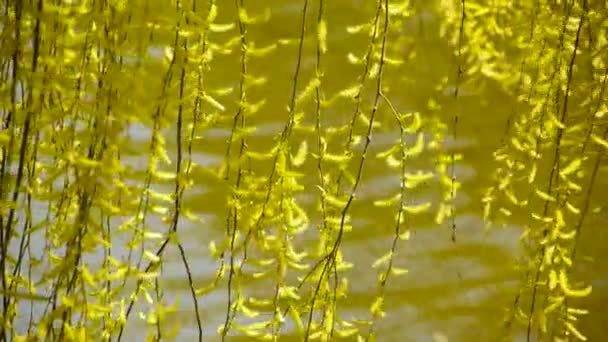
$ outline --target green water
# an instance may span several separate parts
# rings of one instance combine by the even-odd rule
[[[418,5],[419,13],[404,25],[408,43],[404,45],[404,55],[414,50],[417,56],[407,61],[400,74],[386,73],[386,82],[399,89],[391,93],[396,106],[404,110],[423,110],[430,96],[435,96],[443,106],[440,116],[447,122],[459,111],[457,139],[448,138],[443,146],[448,150],[462,153],[465,159],[456,166],[456,177],[464,184],[457,201],[457,243],[451,241],[450,224],[435,225],[431,216],[419,218],[411,225],[412,239],[400,245],[396,263],[408,268],[409,275],[391,280],[386,294],[387,316],[378,325],[378,341],[445,341],[494,341],[506,334],[500,324],[519,287],[521,276],[513,267],[521,253],[518,241],[522,228],[515,225],[498,227],[486,235],[480,215],[482,206],[480,200],[492,170],[491,155],[500,142],[512,102],[497,86],[490,83],[479,89],[463,87],[458,101],[451,100],[451,92],[434,89],[443,77],[454,74],[456,67],[453,51],[439,35],[438,25],[430,2]],[[384,214],[369,204],[376,198],[394,193],[399,184],[395,174],[378,162],[370,161],[366,167],[353,215],[354,229],[343,242],[345,258],[356,265],[350,274],[351,292],[340,308],[343,317],[368,318],[368,309],[376,294],[376,272],[371,270],[370,264],[390,247],[393,231],[392,216]],[[268,83],[252,91],[251,98],[267,98],[267,103],[255,119],[258,124],[253,143],[259,147],[270,146],[271,140],[284,126],[297,49],[293,47],[279,49],[269,57],[251,61],[250,72],[263,75],[269,79]],[[350,37],[343,28],[366,21],[374,5],[366,1],[339,1],[327,3],[329,51],[323,61],[326,72],[326,89],[337,89],[355,81],[361,70],[345,62],[346,53],[353,51],[363,52],[366,47],[364,39]],[[186,199],[207,219],[203,226],[183,226],[180,236],[188,236],[184,242],[198,282],[209,282],[217,265],[209,259],[206,249],[209,239],[220,239],[224,231],[224,206],[225,186],[210,179]],[[607,250],[598,241],[607,236],[605,221],[589,222],[582,235],[583,253],[596,259],[594,263],[582,261],[580,277],[594,285],[594,294],[585,301],[592,313],[580,326],[592,341],[602,340],[608,318],[602,298],[607,299],[608,289],[605,264],[601,261]],[[172,249],[167,256],[164,279],[166,297],[181,296],[181,307],[175,317],[181,323],[180,340],[193,340],[196,336],[196,324],[183,267],[176,251]],[[279,39],[297,36],[302,3],[294,1],[271,1],[266,4],[272,11],[271,23],[249,29],[250,38],[262,47]],[[197,147],[196,161],[208,166],[220,165],[229,133],[227,128],[207,131]],[[206,332],[213,332],[224,320],[226,289],[221,288],[202,300],[202,315]],[[210,77],[211,81],[226,85],[226,80],[238,81],[238,54],[233,54],[215,62]],[[304,48],[301,79],[306,80],[314,74],[314,40],[310,38]],[[373,151],[380,151],[397,137],[397,126],[375,134],[372,144]],[[353,111],[349,108],[334,109],[327,116],[343,121]],[[524,340],[523,329],[515,328],[514,340]],[[422,198],[433,198],[433,191],[419,193]],[[314,22],[311,17],[308,36],[314,35]],[[228,21],[233,13],[225,12],[221,15]],[[317,184],[312,176],[309,184]]]
[[[400,243],[396,263],[410,270],[408,275],[391,279],[386,292],[386,316],[377,327],[378,341],[459,341],[495,341],[506,333],[500,323],[517,292],[521,276],[513,267],[521,253],[518,241],[522,228],[514,224],[485,233],[481,216],[481,197],[490,180],[492,152],[499,144],[513,102],[492,82],[481,88],[463,86],[458,100],[454,101],[450,91],[435,89],[443,77],[455,75],[456,65],[453,51],[439,35],[439,29],[430,2],[423,1],[416,16],[404,23],[403,55],[415,53],[397,73],[386,72],[385,79],[392,87],[391,98],[400,110],[424,110],[431,95],[444,105],[440,115],[448,123],[458,111],[457,139],[448,138],[443,146],[446,150],[462,153],[465,159],[456,166],[455,176],[464,184],[457,198],[456,242],[451,241],[451,224],[436,225],[431,215],[419,217],[411,225],[411,240]],[[352,213],[354,230],[345,237],[343,245],[345,259],[356,265],[349,274],[351,290],[347,299],[340,304],[339,310],[343,318],[369,319],[369,307],[375,298],[377,273],[370,265],[390,247],[393,234],[393,217],[370,205],[374,200],[395,193],[400,180],[380,162],[369,159]],[[179,230],[193,272],[195,283],[202,286],[212,281],[218,263],[210,258],[206,247],[211,239],[220,240],[224,235],[227,185],[201,175],[194,188],[186,194],[187,205],[193,207],[205,219],[202,225],[183,223]],[[267,148],[285,124],[297,49],[295,45],[281,48],[264,59],[251,59],[250,72],[269,78],[267,83],[250,91],[251,100],[266,98],[267,103],[255,118],[257,129],[249,143],[259,149]],[[355,82],[361,69],[346,62],[346,54],[353,51],[362,54],[366,47],[365,37],[353,37],[346,32],[345,27],[366,22],[373,11],[372,1],[328,1],[327,6],[329,52],[323,59],[326,71],[325,88],[329,93]],[[603,242],[607,236],[605,218],[586,223],[581,238],[583,254],[596,262],[581,261],[579,278],[593,285],[593,294],[584,302],[592,313],[579,324],[591,341],[601,341],[608,326],[608,311],[602,303],[608,303],[608,271],[602,257],[608,254]],[[169,301],[180,296],[181,305],[173,320],[182,324],[177,340],[195,340],[198,333],[185,272],[176,248],[170,248],[166,253],[162,282],[165,296]],[[273,0],[260,2],[272,10],[271,23],[249,28],[248,37],[261,47],[280,39],[298,37],[302,1]],[[204,131],[196,146],[194,160],[203,166],[216,167],[223,161],[230,127]],[[215,334],[217,327],[223,323],[226,306],[226,288],[221,286],[200,301],[205,334]],[[212,86],[236,86],[240,72],[238,48],[228,56],[216,56],[207,82]],[[301,86],[315,73],[314,17],[311,13],[301,72]],[[380,151],[398,137],[397,127],[388,127],[375,133],[371,148],[373,152]],[[352,108],[338,108],[324,114],[328,121],[343,122],[352,112]],[[130,131],[135,143],[148,144],[149,132],[140,127],[132,127]],[[143,340],[139,324],[126,329],[128,340]],[[417,193],[421,200],[437,198],[432,188]],[[306,208],[311,208],[314,197],[305,194],[299,197]],[[126,161],[142,168],[146,166],[144,158],[132,157]],[[221,11],[219,22],[231,21],[235,13]],[[523,329],[515,328],[515,340],[523,340]],[[316,178],[312,176],[304,180],[312,191]],[[227,102],[226,113],[235,112],[234,103]],[[161,76],[150,72],[143,83]],[[603,185],[606,189],[607,170],[603,168]],[[165,228],[162,223],[151,221],[161,229]],[[168,139],[170,151],[175,148]]]

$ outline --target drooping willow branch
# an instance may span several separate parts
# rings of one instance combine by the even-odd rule
[[[246,109],[243,107],[247,100],[246,85],[248,74],[248,63],[247,28],[243,14],[246,10],[245,3],[241,0],[235,0],[237,25],[239,30],[240,38],[240,50],[241,54],[240,61],[239,98],[237,113],[235,114],[226,152],[226,161],[229,158],[234,136],[239,126],[242,131],[246,126]],[[227,218],[227,233],[230,238],[230,252],[227,291],[227,302],[224,325],[221,331],[222,337],[224,341],[230,329],[231,323],[236,314],[237,308],[232,299],[233,293],[233,283],[235,275],[235,246],[239,224],[239,209],[238,205],[240,195],[234,195],[234,200],[237,204],[232,207]],[[235,193],[241,189],[244,170],[240,161],[237,170],[237,174],[235,182]],[[238,160],[242,161],[247,144],[244,133],[240,138],[238,154]],[[236,276],[240,275],[240,270],[246,259],[246,245],[244,251],[244,256]],[[227,163],[226,179],[229,179],[230,173],[230,163]],[[237,293],[237,298],[242,294]]]
[[[381,49],[379,60],[379,64],[378,77],[376,85],[376,91],[370,116],[365,140],[359,161],[354,183],[343,208],[340,215],[340,223],[337,236],[332,248],[325,258],[325,262],[311,301],[311,306],[308,317],[305,339],[306,342],[310,335],[310,331],[312,324],[312,315],[314,308],[317,294],[324,278],[332,268],[336,273],[336,260],[337,256],[344,232],[345,223],[347,214],[353,202],[363,174],[363,167],[372,139],[373,127],[381,98],[382,90],[387,38],[389,23],[389,2],[386,0],[383,2],[378,0],[378,4],[375,21],[378,22],[383,8],[384,8],[384,21],[381,34],[382,38]],[[335,323],[332,320],[332,331]],[[335,302],[334,300],[334,312],[336,311]]]

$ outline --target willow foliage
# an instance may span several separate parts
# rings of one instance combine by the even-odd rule
[[[171,318],[179,307],[164,285],[168,251],[176,251],[187,283],[199,341],[206,335],[245,335],[268,341],[289,333],[304,340],[346,338],[374,340],[376,324],[385,314],[385,288],[407,271],[396,259],[416,217],[433,212],[438,223],[449,221],[456,239],[454,200],[459,186],[453,169],[460,156],[444,152],[441,143],[447,134],[456,136],[460,113],[447,125],[435,116],[442,108],[433,97],[418,109],[405,108],[398,100],[413,38],[404,33],[404,26],[416,13],[410,1],[366,1],[361,21],[344,24],[334,3],[322,0],[298,0],[300,19],[281,40],[265,40],[263,32],[276,27],[276,12],[259,2],[203,0],[153,1],[83,0],[78,1],[18,0],[2,3],[0,113],[2,117],[0,181],[2,340],[122,340],[126,329],[143,321],[149,340],[171,339],[180,329]],[[524,238],[530,257],[526,290],[531,293],[530,309],[516,307],[517,315],[544,334],[582,336],[573,322],[584,310],[576,306],[576,299],[591,291],[570,278],[580,226],[593,209],[589,200],[602,155],[608,147],[605,119],[606,45],[606,7],[598,2],[526,2],[439,1],[446,34],[455,45],[459,59],[456,83],[496,80],[520,99],[508,126],[503,145],[496,153],[496,185],[487,190],[487,219],[516,210],[530,211]],[[354,319],[340,311],[353,281],[353,264],[344,257],[343,242],[357,231],[356,206],[372,205],[393,218],[393,238],[371,266],[379,275],[368,313]],[[207,244],[216,269],[212,280],[196,278],[186,244],[191,237],[179,232],[188,223],[204,236],[220,236]],[[380,166],[391,170],[400,180],[394,191],[372,198],[358,198],[366,169]],[[206,199],[205,204],[222,213],[220,228],[204,220],[190,199],[210,181],[222,189],[225,197]],[[205,298],[222,292],[226,300],[221,326],[212,326],[200,315]],[[196,156],[213,142],[211,135],[227,131],[221,165],[208,166]],[[280,79],[267,78],[271,57],[294,61]],[[333,32],[341,32],[366,45],[365,51],[347,51]],[[415,202],[416,191],[430,183],[439,193],[434,202]],[[259,137],[271,114],[284,120],[270,140]],[[350,83],[333,82],[335,65],[349,65]],[[381,145],[373,138],[396,129],[393,142]],[[253,284],[261,285],[265,291],[253,291]],[[512,61],[513,49],[522,62]]]
[[[212,291],[227,291],[226,319],[218,331],[222,336],[237,332],[265,339],[279,336],[291,321],[291,332],[310,339],[334,336],[373,336],[374,321],[382,315],[383,290],[390,276],[404,272],[392,264],[399,239],[407,239],[406,218],[430,209],[430,204],[411,205],[406,195],[422,181],[437,176],[429,171],[413,173],[408,161],[426,152],[437,154],[441,129],[418,112],[407,113],[390,103],[392,94],[382,76],[388,71],[398,72],[399,21],[413,15],[407,4],[382,1],[369,8],[367,21],[346,30],[367,42],[367,49],[341,56],[359,70],[344,89],[327,89],[324,56],[332,49],[327,30],[332,24],[323,1],[303,1],[296,35],[266,43],[253,34],[260,27],[272,25],[271,10],[243,2],[183,1],[168,3],[141,1],[49,1],[7,2],[3,5],[2,170],[2,246],[3,340],[30,336],[50,340],[121,339],[137,307],[152,339],[171,338],[168,316],[176,309],[165,299],[162,278],[165,251],[177,248],[190,288],[200,340],[207,328],[199,314],[199,301]],[[367,316],[355,322],[340,317],[338,307],[348,290],[349,263],[342,257],[341,242],[352,229],[351,213],[366,164],[373,158],[386,162],[401,178],[401,189],[375,201],[395,215],[395,235],[386,255],[372,265],[379,270],[378,295]],[[209,243],[210,255],[218,260],[217,278],[209,284],[195,281],[179,229],[185,219],[210,230],[183,198],[210,177],[225,187],[225,237]],[[284,99],[262,97],[259,89],[272,82],[256,64],[273,54],[288,54],[295,62]],[[218,169],[197,164],[194,155],[210,129],[228,127],[224,161]],[[284,124],[269,147],[255,142],[255,129],[264,122],[263,112],[284,110]],[[389,149],[375,156],[370,151],[374,133],[391,124],[401,128],[399,137]],[[213,73],[230,58],[238,60],[235,77]],[[267,283],[272,290],[258,297],[247,290],[251,281]],[[304,207],[298,195],[308,187],[317,205]],[[314,55],[314,70],[302,67],[305,56]],[[316,248],[304,248],[302,236],[317,240]],[[145,146],[144,159],[137,155],[135,145]],[[42,248],[34,248],[34,239],[46,241]],[[439,161],[438,174],[446,171]]]
[[[483,200],[488,223],[512,221],[510,217],[524,215],[522,242],[528,255],[523,267],[526,281],[516,298],[506,321],[508,327],[513,320],[521,321],[527,329],[527,341],[536,335],[538,339],[586,339],[577,326],[578,317],[589,312],[577,305],[577,299],[588,296],[592,289],[590,284],[582,284],[571,277],[576,261],[579,236],[586,220],[598,213],[600,207],[592,202],[592,193],[598,180],[600,166],[605,164],[607,130],[606,107],[608,9],[604,1],[494,1],[489,4],[484,1],[441,1],[445,16],[443,32],[454,41],[458,38],[452,33],[460,27],[465,37],[465,73],[470,82],[478,84],[498,80],[507,93],[517,98],[508,121],[502,143],[494,155],[496,166],[493,176],[495,183],[489,187]],[[460,8],[465,18],[455,15]]]

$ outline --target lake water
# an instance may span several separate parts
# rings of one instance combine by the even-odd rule
[[[377,326],[378,341],[496,341],[506,333],[500,324],[520,285],[521,274],[513,268],[521,253],[518,240],[523,228],[516,225],[498,227],[487,233],[481,218],[483,193],[490,180],[492,169],[492,153],[499,144],[513,101],[492,82],[480,89],[461,88],[459,101],[454,102],[450,89],[436,89],[442,78],[455,73],[456,63],[452,50],[440,36],[431,1],[418,4],[418,15],[404,23],[404,55],[414,51],[416,55],[395,73],[386,72],[386,82],[392,85],[391,98],[400,110],[424,110],[431,95],[443,106],[439,116],[449,123],[455,112],[459,112],[458,136],[444,141],[444,149],[463,154],[464,160],[457,163],[455,174],[463,185],[457,199],[456,242],[451,241],[451,224],[436,225],[431,215],[420,216],[411,225],[411,239],[399,245],[396,263],[408,269],[408,275],[392,278],[386,290],[386,316]],[[346,236],[343,245],[344,258],[356,266],[349,274],[351,291],[339,309],[344,317],[369,318],[369,307],[375,298],[377,270],[371,271],[370,265],[390,247],[393,235],[393,217],[370,205],[375,199],[395,193],[399,186],[399,178],[379,161],[370,158],[358,192],[356,210],[353,214],[353,231]],[[200,286],[212,282],[218,263],[209,256],[207,249],[210,240],[222,240],[225,230],[225,207],[226,185],[209,179],[200,179],[185,195],[187,203],[204,219],[203,225],[182,221],[179,231],[196,283]],[[285,123],[296,54],[296,45],[281,48],[264,59],[251,59],[250,73],[267,77],[267,83],[251,90],[251,99],[267,98],[267,102],[255,118],[256,130],[251,139],[256,148],[268,147]],[[336,90],[356,81],[361,69],[346,62],[347,52],[364,53],[366,40],[347,34],[345,27],[365,22],[374,9],[371,1],[327,1],[328,35],[328,54],[324,58],[326,74],[326,89]],[[608,311],[603,303],[608,303],[608,264],[601,262],[608,254],[604,241],[608,236],[605,218],[588,222],[583,231],[580,249],[585,256],[595,259],[594,263],[583,261],[579,271],[580,278],[593,285],[593,294],[583,302],[592,312],[581,320],[580,327],[592,341],[602,341],[608,325]],[[171,247],[165,254],[162,282],[166,300],[180,299],[179,310],[172,319],[181,324],[178,341],[196,340],[197,332],[194,310],[183,265],[176,248]],[[280,39],[297,37],[301,14],[302,1],[272,0],[258,3],[271,9],[271,23],[249,27],[249,37],[260,47]],[[230,130],[227,125],[201,132],[194,154],[194,161],[204,167],[214,168],[222,163]],[[214,333],[223,322],[226,308],[226,289],[221,286],[217,290],[200,299],[202,320],[206,334]],[[209,84],[231,86],[238,84],[239,55],[237,49],[229,56],[217,56],[209,73]],[[311,4],[309,33],[302,62],[301,87],[315,72],[314,22],[317,4]],[[371,147],[373,152],[381,151],[398,137],[397,127],[375,132]],[[128,130],[135,146],[148,146],[150,130],[142,125],[134,125]],[[327,116],[340,122],[353,112],[351,108],[331,108]],[[142,340],[141,325],[137,323],[126,328],[127,340]],[[135,155],[123,158],[123,162],[144,169],[147,158]],[[235,12],[222,3],[219,22],[231,21]],[[434,200],[437,196],[430,189],[419,193],[420,199]],[[305,193],[300,198],[305,207],[312,207],[314,198]],[[149,223],[164,232],[168,226],[153,218]],[[523,340],[523,330],[515,329],[514,340]],[[234,113],[234,103],[226,102],[226,113]],[[303,181],[313,186],[317,180],[311,176]],[[142,83],[162,77],[149,74]],[[163,49],[153,48],[150,53],[157,56]],[[176,149],[169,137],[167,149]],[[43,241],[33,241],[34,247],[43,246]]]

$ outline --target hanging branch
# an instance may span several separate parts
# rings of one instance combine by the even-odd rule
[[[243,130],[246,126],[246,116],[244,104],[247,100],[246,85],[248,74],[247,26],[241,14],[247,11],[243,0],[235,0],[236,11],[237,13],[236,18],[240,36],[240,50],[241,54],[240,61],[239,98],[237,113],[234,116],[233,124],[226,153],[226,161],[230,156],[230,151],[234,134],[239,126]],[[230,252],[229,267],[227,289],[227,304],[224,325],[221,332],[223,341],[225,340],[237,311],[237,308],[232,299],[234,277],[240,274],[240,270],[236,273],[235,264],[236,242],[240,216],[238,203],[240,199],[240,195],[236,194],[234,196],[235,205],[231,208],[227,221],[227,232],[230,237]],[[238,193],[241,189],[244,171],[241,163],[247,144],[245,135],[240,136],[240,145],[238,155],[239,161],[235,183],[235,193]],[[230,173],[230,163],[227,163],[226,178],[228,180]],[[242,295],[237,292],[237,298]],[[242,260],[240,269],[245,261]]]
[[[320,287],[325,277],[330,269],[334,269],[335,273],[336,260],[343,237],[346,217],[349,210],[353,202],[363,174],[363,167],[372,139],[373,125],[378,109],[382,91],[382,85],[386,52],[386,46],[388,29],[389,25],[388,0],[378,1],[376,23],[384,6],[384,23],[382,33],[382,39],[381,52],[379,60],[379,64],[378,79],[376,85],[376,93],[374,99],[372,110],[368,124],[366,138],[361,155],[354,184],[352,186],[350,193],[342,210],[340,216],[340,223],[337,237],[331,250],[324,259],[326,260],[312,297],[306,330],[305,341],[309,340],[315,303]],[[332,326],[336,323],[332,321]],[[332,309],[336,311],[337,307]]]
[[[466,15],[466,7],[465,0],[461,0],[461,16],[458,41],[458,69],[456,81],[456,86],[454,92],[454,98],[457,102],[458,100],[459,89],[462,82],[462,76],[464,72],[462,52],[464,36],[464,26]],[[455,152],[452,152],[451,157],[451,173],[450,196],[452,201],[450,214],[451,218],[452,232],[451,239],[454,244],[456,241],[456,206],[455,199],[456,193]],[[457,128],[459,115],[457,111],[454,115],[452,126],[452,135],[455,143],[457,140]]]

